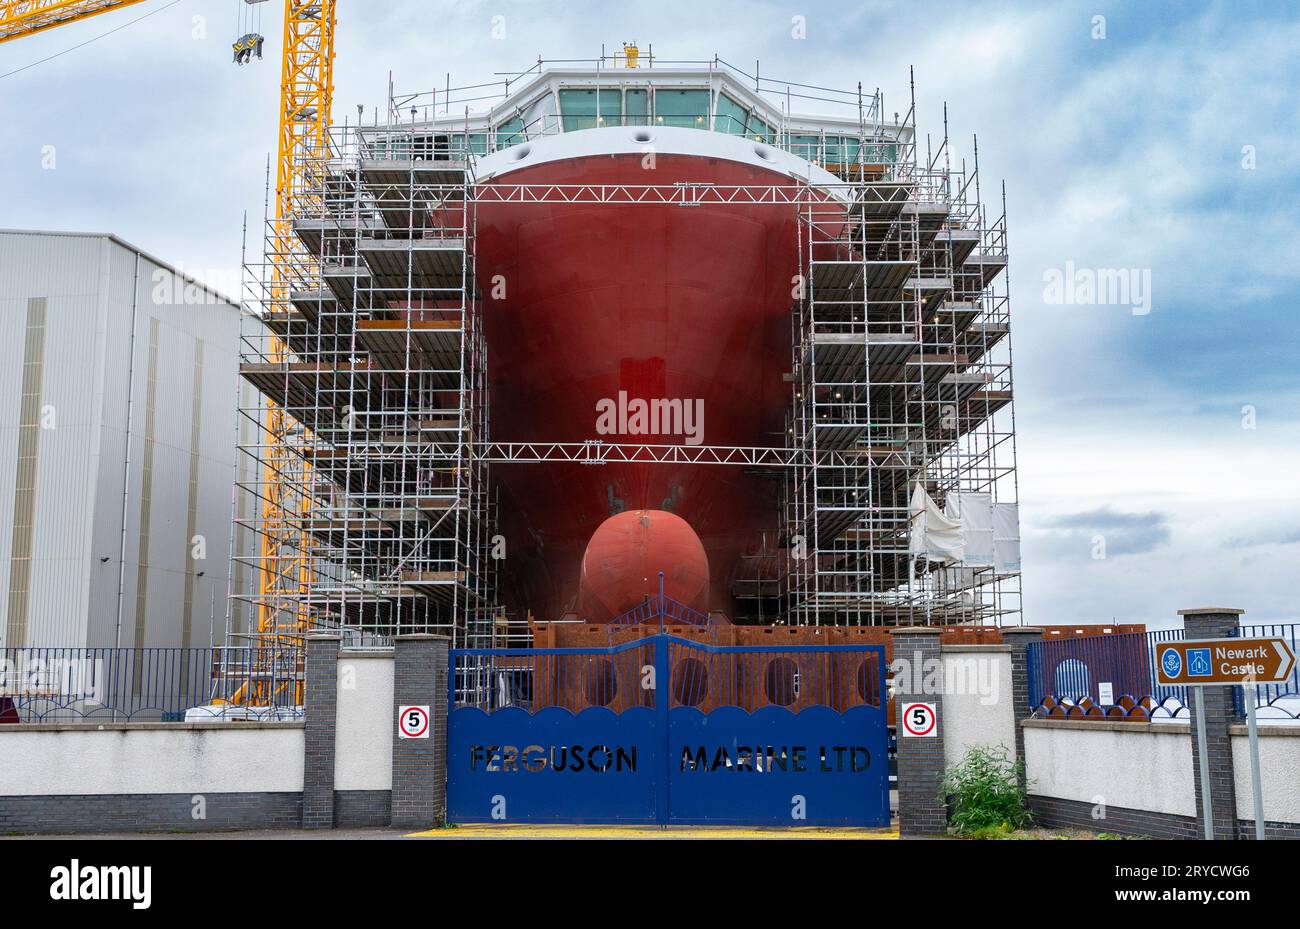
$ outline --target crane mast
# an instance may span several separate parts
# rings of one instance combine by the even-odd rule
[[[336,22],[336,0],[285,0],[275,214],[269,248],[272,279],[270,312],[288,314],[291,290],[305,289],[312,262],[293,232],[293,217],[310,214],[319,205],[321,182],[309,173],[326,146],[333,94],[333,41]],[[305,595],[312,578],[310,542],[304,529],[295,529],[293,523],[310,515],[309,474],[291,478],[295,469],[306,470],[310,466],[288,446],[293,435],[301,427],[268,398],[267,453],[264,478],[263,525],[258,627],[261,649],[271,651],[262,661],[295,662],[310,624]],[[283,361],[286,346],[271,334],[271,362]],[[294,486],[305,490],[295,494]]]

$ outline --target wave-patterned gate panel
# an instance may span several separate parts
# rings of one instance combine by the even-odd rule
[[[668,775],[671,822],[694,824],[884,826],[889,824],[888,771],[884,654],[881,646],[715,647],[671,639],[667,644],[671,668]]]
[[[455,822],[826,825],[889,825],[884,656],[880,646],[731,647],[705,644],[660,633],[601,649],[453,649],[448,735],[448,821]]]

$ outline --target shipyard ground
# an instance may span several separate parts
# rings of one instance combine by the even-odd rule
[[[897,827],[881,829],[812,827],[792,828],[720,827],[652,827],[565,825],[547,826],[502,824],[498,825],[467,825],[416,832],[395,829],[285,830],[261,830],[202,833],[69,834],[41,836],[0,836],[0,840],[26,838],[38,839],[121,840],[125,839],[192,840],[288,840],[293,839],[326,840],[441,839],[446,840],[554,839],[702,839],[725,840],[779,839],[866,840],[898,839]]]

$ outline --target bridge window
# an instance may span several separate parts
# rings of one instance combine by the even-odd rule
[[[756,141],[765,142],[771,144],[775,144],[775,133],[774,129],[762,120],[755,116],[751,116],[747,127],[748,135]]]
[[[825,161],[829,164],[850,164],[857,162],[860,143],[859,138],[844,136],[826,136],[826,152]]]
[[[655,122],[660,125],[689,128],[707,128],[709,122],[711,93],[707,90],[656,89],[654,102],[655,112]]]
[[[717,101],[717,107],[714,126],[715,130],[723,133],[742,136],[746,134],[746,125],[749,114],[747,109],[725,94],[720,94]]]
[[[523,139],[523,123],[522,119],[515,117],[501,124],[496,128],[495,137],[495,149],[500,150],[521,143]]]
[[[523,120],[525,133],[528,138],[536,138],[543,135],[555,134],[559,132],[559,120],[554,96],[548,92],[530,105],[524,113]]]
[[[399,132],[389,136],[387,143],[387,152],[389,157],[400,159],[409,159],[430,160],[434,157],[435,145],[434,135],[422,133]]]
[[[866,164],[892,164],[896,159],[897,146],[893,144],[877,143],[869,143],[864,148],[863,158]]]
[[[649,125],[649,105],[648,92],[643,89],[630,89],[625,92],[625,125]]]
[[[617,87],[605,89],[564,89],[559,91],[563,128],[565,132],[599,127],[620,125],[622,121],[621,92]]]
[[[488,149],[487,142],[487,135],[483,133],[469,133],[467,146],[465,133],[457,133],[451,136],[451,153],[454,158],[462,157],[466,154],[485,155]]]
[[[820,136],[815,134],[799,134],[790,136],[789,149],[794,154],[809,161],[820,161]]]

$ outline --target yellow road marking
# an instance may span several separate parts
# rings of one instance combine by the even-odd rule
[[[562,839],[619,839],[630,838],[653,839],[799,839],[867,840],[898,839],[897,828],[884,829],[813,827],[787,827],[783,828],[682,826],[663,828],[649,826],[531,825],[509,824],[474,824],[410,833],[407,837],[418,838],[475,839],[483,838],[500,839],[519,838]]]

